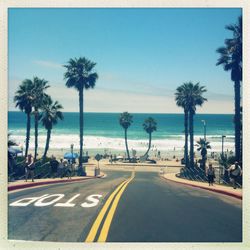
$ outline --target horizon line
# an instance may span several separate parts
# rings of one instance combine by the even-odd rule
[[[130,112],[126,111],[118,112],[114,112],[110,111],[112,112],[100,111],[86,111],[82,113],[95,113],[112,114],[120,114],[124,112],[127,112],[131,114],[185,114],[181,112],[179,113],[163,113],[161,112],[157,113],[159,112],[154,113],[150,112]],[[196,115],[234,115],[234,113],[196,113]],[[79,111],[62,111],[62,113],[79,113]],[[23,113],[22,111],[18,110],[8,110],[8,112],[19,112]]]

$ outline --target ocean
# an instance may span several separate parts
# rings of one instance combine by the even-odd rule
[[[128,131],[128,142],[130,150],[134,149],[139,152],[146,151],[148,143],[148,135],[143,129],[142,125],[145,119],[151,116],[157,121],[157,131],[153,132],[152,137],[152,151],[170,152],[183,152],[184,148],[184,114],[150,114],[134,113],[133,116],[133,122]],[[124,131],[119,122],[120,113],[84,113],[84,151],[99,152],[125,152],[124,137]],[[233,115],[229,114],[196,114],[194,118],[194,135],[195,141],[204,136],[204,129],[202,120],[206,121],[206,136],[212,147],[211,151],[220,152],[222,147],[221,136],[225,134],[224,145],[225,150],[234,150],[234,132]],[[70,145],[74,143],[74,150],[79,150],[79,113],[64,112],[64,120],[59,122],[52,130],[50,149],[65,150],[70,150]],[[26,124],[26,115],[22,112],[8,112],[8,130],[11,134],[11,138],[15,140],[20,146],[25,146]],[[44,149],[46,138],[46,131],[40,124],[39,131],[39,148]],[[30,147],[32,150],[34,147],[34,125],[32,116]]]

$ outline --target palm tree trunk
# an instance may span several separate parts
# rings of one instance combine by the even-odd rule
[[[190,142],[190,156],[189,167],[192,168],[194,167],[194,147],[193,143],[194,145],[193,129],[193,118],[194,114],[192,110],[191,109],[189,116],[189,126]]]
[[[34,130],[35,136],[35,149],[34,156],[34,160],[35,162],[37,157],[38,141],[38,114],[39,116],[38,111],[39,110],[35,109],[34,120],[34,128],[35,132]]]
[[[26,144],[25,153],[25,157],[27,157],[28,153],[29,146],[30,134],[30,113],[25,114],[27,115],[27,119],[26,130]]]
[[[51,135],[51,131],[49,128],[47,131],[47,137],[46,142],[45,149],[43,157],[43,160],[45,160],[49,147],[50,139]]]
[[[206,155],[202,155],[202,169],[205,170],[206,169],[205,165],[206,167]]]
[[[127,129],[125,129],[125,144],[128,157],[128,158],[130,162],[130,157],[129,152],[127,140]]]
[[[207,148],[205,148],[204,159],[204,170],[206,170],[207,154]]]
[[[188,110],[185,109],[184,112],[184,119],[185,135],[185,145],[184,154],[185,166],[188,167],[189,167],[189,163],[188,150]]]
[[[80,176],[84,176],[86,175],[85,170],[82,165],[83,161],[82,156],[83,158],[83,85],[82,87],[79,91],[79,108],[80,112],[79,116],[80,128],[80,148],[79,165],[79,174]]]
[[[148,153],[151,147],[151,143],[152,137],[151,133],[149,133],[149,145],[147,150],[143,157],[145,157]]]
[[[235,155],[236,161],[241,162],[242,159],[240,159],[241,152],[240,151],[241,147],[240,146],[241,142],[241,138],[240,133],[241,135],[240,126],[240,81],[235,81],[234,85],[235,97],[235,115],[234,119],[235,127]]]

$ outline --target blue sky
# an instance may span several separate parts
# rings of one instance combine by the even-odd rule
[[[109,9],[105,8],[91,9],[25,9],[11,8],[9,10],[8,25],[9,45],[8,49],[9,61],[9,109],[14,110],[13,96],[22,80],[36,76],[48,80],[51,86],[48,92],[54,100],[58,100],[64,107],[65,111],[78,111],[78,95],[75,90],[66,88],[63,76],[65,70],[62,66],[71,58],[83,56],[97,63],[96,67],[99,77],[94,90],[85,91],[84,111],[95,112],[120,112],[124,111],[150,113],[179,113],[183,111],[175,105],[174,96],[175,89],[185,81],[201,82],[208,90],[205,96],[209,100],[203,107],[198,109],[198,113],[233,113],[233,84],[230,79],[230,72],[224,72],[222,67],[215,65],[219,56],[216,52],[217,48],[223,45],[225,38],[229,38],[232,34],[225,29],[225,25],[235,23],[242,9],[217,8],[211,9],[206,8],[188,9]]]

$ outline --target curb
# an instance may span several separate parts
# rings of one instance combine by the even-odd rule
[[[171,181],[176,183],[185,185],[194,187],[207,190],[213,192],[215,192],[226,195],[242,200],[242,195],[235,194],[227,191],[214,189],[211,189],[207,187],[204,187],[193,184],[186,183],[173,180],[167,178],[163,176],[160,176],[166,180]]]
[[[144,166],[149,167],[160,167],[158,168],[163,167],[180,167],[180,168],[184,166],[185,165],[170,165],[170,166],[166,164],[159,164],[155,163],[157,164],[150,163],[152,164],[148,163],[118,163],[110,164],[112,163],[108,163],[103,166],[108,166],[108,167],[112,166],[127,167],[140,167]]]
[[[105,177],[104,174],[96,177],[94,177],[94,176],[82,178],[74,179],[59,180],[53,181],[35,182],[22,184],[18,185],[8,186],[8,191],[11,191],[21,189],[27,188],[31,187],[40,186],[51,184],[64,183],[68,183],[72,182],[81,181],[92,179],[99,178],[103,178]]]

